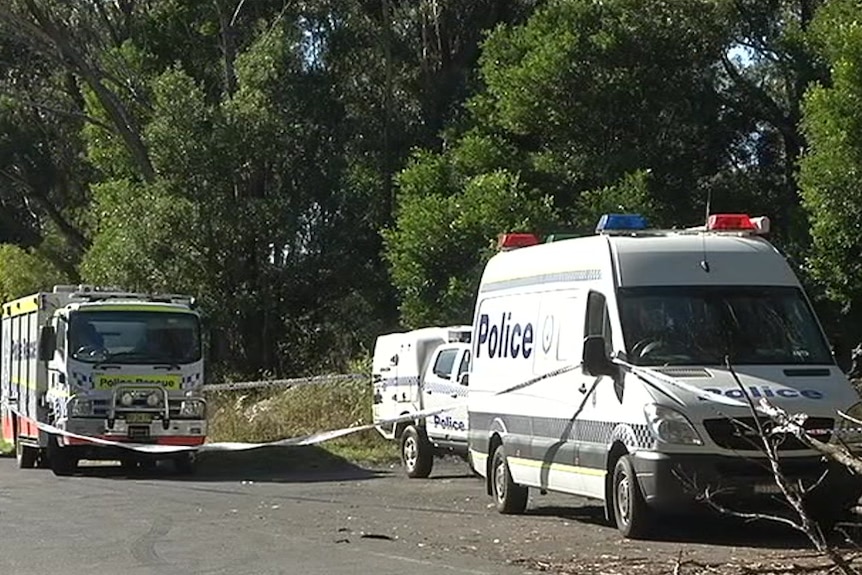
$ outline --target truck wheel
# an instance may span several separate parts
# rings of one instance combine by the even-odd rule
[[[433,465],[433,449],[424,432],[413,425],[409,425],[402,434],[400,445],[402,463],[408,477],[413,478],[425,478],[430,475]]]
[[[23,444],[19,438],[16,442],[16,454],[17,464],[20,469],[31,469],[35,467],[38,459],[39,453],[39,449]]]
[[[611,495],[615,522],[618,529],[624,537],[634,539],[643,537],[648,533],[651,526],[650,510],[644,499],[629,455],[623,455],[617,461],[614,469]]]
[[[493,454],[491,472],[491,483],[492,493],[497,510],[504,514],[519,514],[525,511],[528,499],[528,488],[517,484],[513,480],[508,465],[505,453],[502,444],[496,448]]]
[[[71,475],[76,471],[78,463],[78,458],[72,447],[64,447],[60,446],[56,436],[52,434],[49,438],[47,451],[50,467],[55,476],[66,476]]]
[[[179,475],[193,475],[196,469],[196,455],[192,452],[186,452],[178,455],[173,458],[175,473]]]

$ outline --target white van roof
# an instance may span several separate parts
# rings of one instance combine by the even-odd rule
[[[712,232],[651,231],[645,233],[622,235],[597,235],[568,239],[501,252],[490,260],[483,275],[481,291],[546,283],[608,279],[613,276],[618,287],[677,285],[746,285],[798,286],[797,280],[782,254],[766,240],[756,235]]]

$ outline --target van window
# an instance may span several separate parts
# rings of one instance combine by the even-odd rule
[[[807,301],[799,288],[782,286],[662,286],[619,289],[619,295],[624,338],[630,362],[641,365],[723,365],[725,356],[729,356],[732,363],[740,365],[791,364],[833,364],[833,358]]]
[[[584,337],[593,336],[601,336],[605,339],[606,351],[610,354],[612,350],[612,336],[610,319],[605,296],[599,292],[591,291],[588,298]]]
[[[451,379],[451,375],[455,360],[458,353],[458,349],[447,349],[441,351],[435,362],[433,370],[434,374],[445,379]]]

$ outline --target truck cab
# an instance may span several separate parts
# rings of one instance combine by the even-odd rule
[[[3,437],[16,445],[20,467],[32,467],[41,461],[47,463],[58,476],[72,473],[81,459],[118,459],[126,466],[151,465],[157,458],[113,444],[147,444],[189,448],[160,454],[160,458],[173,459],[178,471],[191,472],[194,463],[193,448],[204,443],[206,435],[206,404],[201,392],[204,366],[200,316],[191,297],[172,294],[150,295],[89,286],[56,286],[53,291],[36,294],[4,305],[0,394],[8,404],[3,413]],[[32,352],[25,356],[15,351],[25,347]]]
[[[399,441],[402,462],[409,477],[427,477],[432,469],[434,455],[449,453],[467,456],[467,423],[466,400],[471,353],[469,344],[470,328],[463,326],[423,328],[409,332],[380,335],[375,346],[372,381],[374,388],[373,412],[378,431],[386,438]],[[418,414],[415,421],[392,422],[413,413]]]

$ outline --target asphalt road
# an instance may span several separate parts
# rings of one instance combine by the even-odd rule
[[[129,477],[112,465],[86,466],[74,477],[56,478],[47,470],[17,470],[14,459],[0,459],[0,574],[292,574],[497,574],[539,572],[574,573],[630,573],[675,572],[699,572],[700,568],[739,573],[754,564],[826,564],[807,549],[806,541],[787,529],[714,522],[671,526],[660,541],[626,541],[603,523],[599,506],[579,499],[559,495],[533,496],[527,516],[500,516],[493,510],[480,482],[458,461],[438,462],[430,480],[407,480],[397,468],[366,470],[321,455],[318,449],[261,450],[239,454],[208,454],[195,477],[177,478],[167,468]]]

